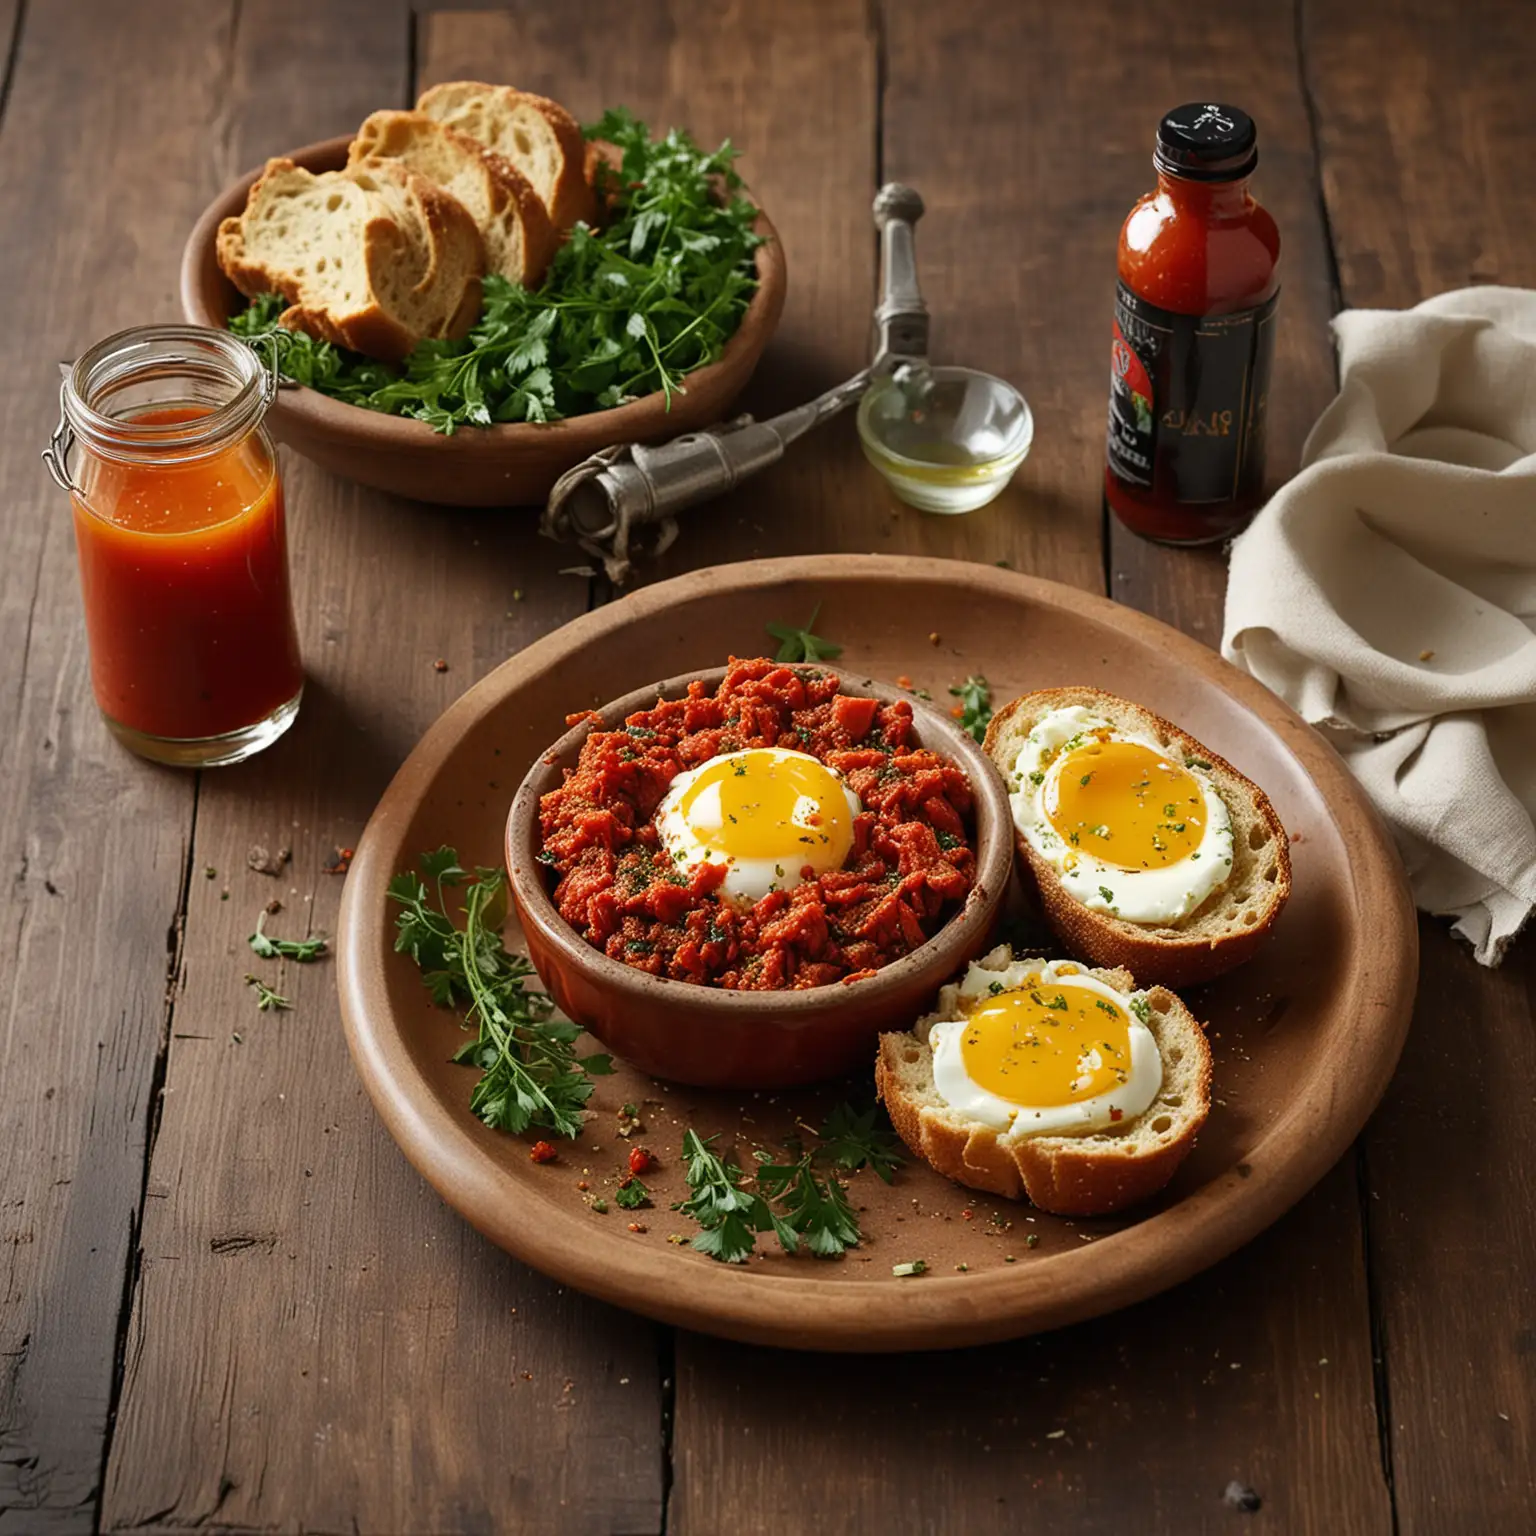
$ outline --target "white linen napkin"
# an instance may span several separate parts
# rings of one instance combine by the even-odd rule
[[[1320,729],[1347,761],[1397,836],[1419,907],[1451,916],[1484,965],[1496,965],[1536,904],[1536,397],[1536,291],[1480,286],[1445,294],[1405,311],[1349,311],[1335,318],[1342,387],[1304,444],[1301,473],[1277,493],[1233,547],[1221,650]]]

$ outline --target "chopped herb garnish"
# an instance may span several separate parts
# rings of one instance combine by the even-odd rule
[[[919,1276],[926,1273],[928,1267],[925,1260],[920,1259],[894,1264],[891,1272],[894,1277],[903,1278]]]
[[[772,1230],[787,1253],[797,1252],[799,1237],[787,1221],[776,1214],[761,1195],[742,1189],[740,1167],[722,1159],[711,1150],[715,1137],[703,1140],[691,1128],[684,1134],[683,1147],[690,1198],[672,1207],[697,1222],[702,1229],[692,1240],[693,1248],[720,1262],[743,1263],[755,1249],[756,1234]]]
[[[1146,1023],[1150,1017],[1150,1005],[1146,998],[1141,996],[1134,996],[1128,999],[1128,1005],[1131,1011],[1141,1022]]]
[[[630,1178],[616,1189],[614,1197],[617,1204],[621,1209],[631,1210],[650,1205],[650,1192],[639,1178]]]
[[[1108,903],[1113,903],[1115,899],[1113,891],[1109,888],[1102,885],[1098,887],[1098,892],[1103,899]]]
[[[980,675],[970,675],[963,683],[949,687],[949,693],[960,700],[958,720],[961,728],[967,730],[978,743],[984,740],[987,728],[993,715],[990,686],[986,678]]]
[[[258,1010],[263,1012],[270,1011],[285,1011],[291,1008],[291,1001],[254,975],[248,974],[244,978],[247,985],[255,989]]]
[[[264,932],[264,923],[268,912],[264,909],[258,916],[255,932],[248,936],[249,946],[256,955],[264,959],[281,958],[291,959],[303,963],[311,962],[327,953],[327,940],[323,937],[299,940],[273,939]]]

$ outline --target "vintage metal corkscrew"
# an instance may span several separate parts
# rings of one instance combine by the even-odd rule
[[[805,404],[760,423],[749,416],[655,446],[623,444],[603,449],[563,475],[554,485],[541,521],[541,532],[555,540],[572,541],[598,560],[614,585],[624,585],[638,556],[653,558],[670,547],[678,534],[677,512],[719,495],[781,458],[788,445],[858,400],[874,379],[904,364],[926,361],[928,353],[928,315],[917,279],[914,227],[925,207],[913,188],[888,182],[874,199],[873,216],[881,235],[881,293],[874,315],[873,362],[853,377]]]

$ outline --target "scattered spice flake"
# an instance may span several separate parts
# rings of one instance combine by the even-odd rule
[[[1436,653],[1433,649],[1424,649],[1419,654],[1419,660],[1422,662],[1427,662],[1433,659]]]
[[[1058,1429],[1047,1433],[1046,1438],[1049,1440],[1054,1440],[1064,1438],[1066,1434],[1065,1429]]]
[[[324,873],[335,875],[345,875],[349,869],[355,852],[349,847],[336,846],[323,864]]]
[[[449,665],[446,659],[440,657],[434,660],[433,664],[433,669],[438,673],[446,673],[449,669]]]
[[[212,880],[216,878],[217,872],[214,866],[208,864],[204,871],[205,878]]]
[[[955,1264],[955,1270],[962,1273],[969,1272],[969,1265],[964,1262]]]
[[[588,1192],[590,1189],[590,1183],[585,1179],[577,1180],[576,1187],[580,1192]]]
[[[256,872],[273,877],[280,875],[283,869],[292,858],[292,850],[287,847],[280,848],[274,853],[270,853],[263,845],[253,845],[247,852],[246,861],[249,868]]]
[[[892,1275],[898,1278],[915,1277],[926,1273],[928,1267],[925,1260],[919,1259],[892,1265]]]
[[[902,674],[896,678],[896,682],[899,687],[906,690],[911,690],[913,686],[913,682],[910,676]]]
[[[605,1199],[599,1197],[593,1199],[590,1203],[590,1207],[593,1212],[599,1214],[606,1214],[609,1208],[608,1203]]]
[[[558,1155],[556,1147],[550,1142],[546,1140],[541,1140],[534,1143],[529,1152],[530,1159],[536,1163],[543,1164],[555,1161]]]
[[[645,1223],[631,1221],[628,1225],[628,1230],[633,1233],[638,1233],[645,1234],[649,1229]]]
[[[1025,1240],[1026,1247],[1032,1249],[1038,1246],[1040,1239],[1038,1234],[1031,1233],[1026,1235]]]
[[[938,646],[941,642],[941,637],[938,631],[934,631],[929,634],[928,638],[931,645]]]

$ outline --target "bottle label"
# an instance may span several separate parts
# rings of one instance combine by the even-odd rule
[[[1117,289],[1110,384],[1107,454],[1110,469],[1121,482],[1154,491],[1180,503],[1212,503],[1258,492],[1262,486],[1267,398],[1278,292],[1260,306],[1225,314],[1194,316],[1174,313],[1147,303],[1121,281]]]

